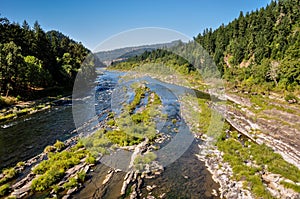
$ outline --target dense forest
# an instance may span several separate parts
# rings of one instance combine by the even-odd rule
[[[207,29],[201,34],[194,38],[194,40],[184,45],[181,42],[177,47],[180,51],[193,53],[193,42],[199,43],[211,56],[223,77],[228,83],[236,88],[249,92],[254,92],[265,93],[269,91],[276,91],[280,92],[285,91],[299,93],[300,89],[300,22],[300,5],[299,0],[285,0],[283,1],[273,1],[265,8],[244,14],[241,12],[239,17],[227,25],[222,25],[215,30]],[[142,62],[154,62],[161,61],[171,63],[179,72],[187,74],[194,70],[193,66],[199,68],[197,63],[189,63],[177,55],[174,55],[166,50],[160,49],[150,52],[146,52],[140,56],[129,59],[127,63],[117,63],[112,67],[126,68],[139,65]],[[200,68],[209,67],[211,63],[200,64]]]
[[[12,23],[6,18],[0,18],[0,90],[1,96],[17,96],[24,98],[33,93],[34,90],[43,89],[47,89],[55,87],[62,87],[67,88],[72,86],[77,73],[82,63],[90,52],[90,51],[81,44],[76,42],[59,32],[53,31],[45,32],[36,21],[32,29],[25,20],[21,26],[17,23]],[[89,63],[86,64],[90,66],[88,71],[89,75],[95,75],[94,64],[94,59],[89,59]]]
[[[227,25],[222,25],[214,31],[211,29],[206,29],[203,33],[198,35],[195,40],[201,44],[213,57],[215,62],[226,79],[230,81],[235,81],[235,84],[246,89],[255,89],[255,85],[259,85],[268,90],[272,89],[293,91],[299,89],[300,79],[300,29],[300,0],[283,0],[281,1],[272,1],[267,7],[245,14],[241,11],[238,18]]]

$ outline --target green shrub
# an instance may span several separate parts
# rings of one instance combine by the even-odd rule
[[[110,126],[115,126],[115,124],[116,124],[114,119],[109,119],[111,120],[108,120],[106,124]]]
[[[288,102],[293,103],[297,103],[298,102],[298,98],[292,93],[288,93],[285,97],[285,100]]]
[[[5,184],[1,186],[0,187],[0,196],[4,196],[9,193],[10,187],[10,185],[9,184]]]
[[[300,193],[300,186],[298,185],[283,181],[281,181],[280,184],[284,185],[284,187],[292,189],[298,193]]]
[[[57,192],[61,191],[62,187],[61,187],[57,185],[55,185],[51,186],[51,187],[54,193],[59,193]]]
[[[72,148],[73,151],[77,150],[81,148],[84,148],[84,146],[82,142],[81,141],[77,141],[79,142]]]
[[[47,189],[61,178],[64,174],[64,169],[58,169],[54,168],[49,170],[45,173],[42,175],[38,177],[33,180],[31,185],[31,189],[37,191],[43,191]]]
[[[89,164],[95,164],[96,162],[96,161],[95,157],[88,155],[85,160],[86,163]]]
[[[55,144],[53,146],[59,151],[60,151],[65,148],[65,144],[62,142],[58,140],[57,140]]]
[[[7,169],[3,169],[3,171],[2,171],[5,176],[5,177],[10,179],[16,176],[17,172],[15,169],[16,168],[9,168]]]
[[[76,176],[77,176],[77,180],[82,183],[85,181],[86,177],[86,173],[83,171],[79,171],[81,172],[78,172]]]
[[[84,150],[80,151],[73,152],[65,151],[58,153],[49,153],[48,157],[49,159],[43,161],[32,169],[33,171],[33,173],[38,174],[40,175],[45,173],[49,170],[54,169],[61,169],[65,170],[70,168],[71,167],[80,163],[80,159],[84,158],[85,157],[87,152]]]
[[[45,153],[53,152],[57,149],[53,146],[48,145],[48,146],[45,147],[44,152]]]
[[[19,167],[24,167],[25,165],[25,163],[21,161],[22,162],[18,162],[16,166]]]
[[[134,161],[135,166],[136,165],[141,164],[148,164],[155,160],[157,157],[155,153],[151,152],[148,152],[143,155],[137,155]]]
[[[76,178],[70,178],[69,181],[64,184],[63,185],[64,188],[68,190],[69,189],[70,189],[74,188],[78,186],[78,183]]]
[[[4,177],[0,179],[0,185],[1,185],[9,181],[9,178],[5,177]]]

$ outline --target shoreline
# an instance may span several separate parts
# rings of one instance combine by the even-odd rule
[[[2,108],[0,111],[0,123],[4,123],[12,121],[21,117],[31,115],[35,113],[50,109],[53,106],[59,105],[58,102],[71,101],[72,101],[72,95],[66,94],[65,96],[59,97],[48,97],[40,99],[29,101],[21,102],[13,105],[9,107]]]

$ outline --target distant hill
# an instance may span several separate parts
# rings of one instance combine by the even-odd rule
[[[139,46],[129,47],[122,48],[108,51],[102,51],[95,53],[100,60],[102,62],[107,65],[111,65],[109,64],[113,61],[122,61],[127,59],[131,57],[137,56],[142,54],[146,51],[151,51],[157,49],[164,48],[168,48],[177,45],[181,42],[180,40],[177,40],[167,43],[158,44],[146,45]]]

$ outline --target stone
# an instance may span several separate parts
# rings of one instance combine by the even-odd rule
[[[146,186],[147,191],[151,192],[151,191],[158,186],[155,185],[151,185],[153,186],[147,185],[149,186]]]
[[[90,166],[88,165],[86,165],[83,170],[85,173],[89,173],[88,172],[90,168]]]
[[[65,195],[61,198],[63,199],[67,199],[71,196],[69,195]]]
[[[159,195],[159,198],[163,199],[164,197],[165,199],[166,193],[161,193],[163,194]]]
[[[77,191],[77,187],[70,189],[67,191],[67,195],[70,195],[76,191]]]

